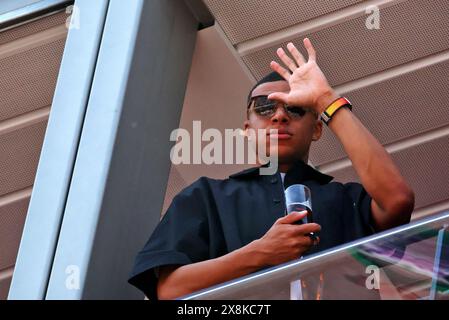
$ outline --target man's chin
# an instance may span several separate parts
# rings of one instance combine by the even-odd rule
[[[290,146],[278,145],[279,146],[275,149],[270,149],[269,153],[269,157],[276,156],[277,156],[279,164],[280,163],[290,162],[294,159],[298,158],[298,152],[296,151],[291,147]]]

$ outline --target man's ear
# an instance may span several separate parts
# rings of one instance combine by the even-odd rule
[[[245,120],[244,122],[244,126],[243,126],[245,133],[249,128],[250,126],[249,121],[250,120]]]
[[[322,135],[323,125],[322,121],[318,119],[317,121],[316,119],[314,126],[314,130],[312,138],[312,141],[318,141],[321,137]]]

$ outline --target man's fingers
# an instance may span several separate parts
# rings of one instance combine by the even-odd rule
[[[278,56],[285,65],[289,68],[291,72],[294,72],[298,67],[296,63],[290,58],[282,48],[280,48],[277,50],[277,54]]]
[[[310,233],[316,233],[320,231],[321,231],[321,227],[319,224],[313,223],[308,223],[306,224],[295,226],[296,230],[296,233],[299,235],[306,235]]]
[[[306,236],[307,240],[305,241],[307,241],[307,245],[310,246],[315,246],[319,244],[320,240],[320,238],[316,236],[313,236],[309,234],[309,235]]]
[[[279,65],[279,63],[272,61],[270,64],[271,69],[276,72],[287,81],[289,81],[291,74],[286,69]]]
[[[274,61],[271,61],[270,66],[272,70],[276,72],[280,75],[287,81],[289,81],[291,74],[298,68],[305,64],[306,62],[304,57],[291,41],[290,43],[287,44],[287,48],[291,55],[292,55],[293,59],[281,48],[277,48],[277,54],[281,60],[290,71],[289,71],[278,63]],[[309,38],[304,38],[304,44],[309,56],[309,61],[316,61],[316,52]]]
[[[307,50],[309,56],[309,60],[316,61],[316,52],[309,38],[305,38],[304,40],[304,44]]]
[[[320,243],[320,239],[317,235],[313,240],[313,245],[318,245]]]
[[[289,51],[295,60],[299,67],[300,67],[305,64],[305,60],[303,56],[299,50],[295,47],[293,43],[289,42],[291,43],[287,44],[287,47]]]
[[[276,222],[276,224],[291,224],[303,218],[307,215],[307,211],[302,211],[298,212],[293,212],[283,217],[278,219]]]
[[[288,94],[280,92],[276,92],[268,95],[268,99],[271,100],[281,101],[285,103],[287,103]]]

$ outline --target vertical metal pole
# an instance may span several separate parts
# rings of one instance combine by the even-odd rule
[[[109,6],[98,60],[68,197],[47,293],[46,299],[143,299],[143,294],[127,283],[136,253],[143,245],[159,221],[170,166],[169,153],[173,144],[169,139],[171,131],[178,127],[193,53],[198,24],[182,0],[135,0],[131,1],[111,0]]]
[[[22,237],[9,294],[9,299],[43,299],[45,295],[59,234],[79,141],[91,87],[109,0],[79,0],[75,2],[79,16],[73,18],[79,19],[79,28],[74,28],[69,31],[46,133]]]
[[[449,227],[449,225],[445,225],[438,233],[436,244],[436,248],[433,268],[431,290],[430,288],[429,300],[435,300],[438,287],[438,283],[441,271],[441,267],[442,261],[445,261],[445,259],[449,259],[449,255],[447,251],[449,244],[449,235],[447,234],[447,230]],[[442,250],[446,248],[446,252]]]

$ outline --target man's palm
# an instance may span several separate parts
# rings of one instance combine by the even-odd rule
[[[282,48],[278,49],[277,54],[290,71],[281,66],[276,62],[272,61],[270,65],[273,70],[277,72],[289,83],[290,89],[290,93],[284,93],[278,92],[270,94],[269,99],[279,100],[291,105],[301,106],[317,109],[317,100],[323,95],[332,90],[331,89],[325,76],[316,62],[316,53],[309,39],[305,38],[304,42],[309,55],[309,59],[306,63],[302,55],[292,43],[288,43],[287,47],[291,54],[293,59],[288,56]],[[318,113],[322,110],[316,110]]]

